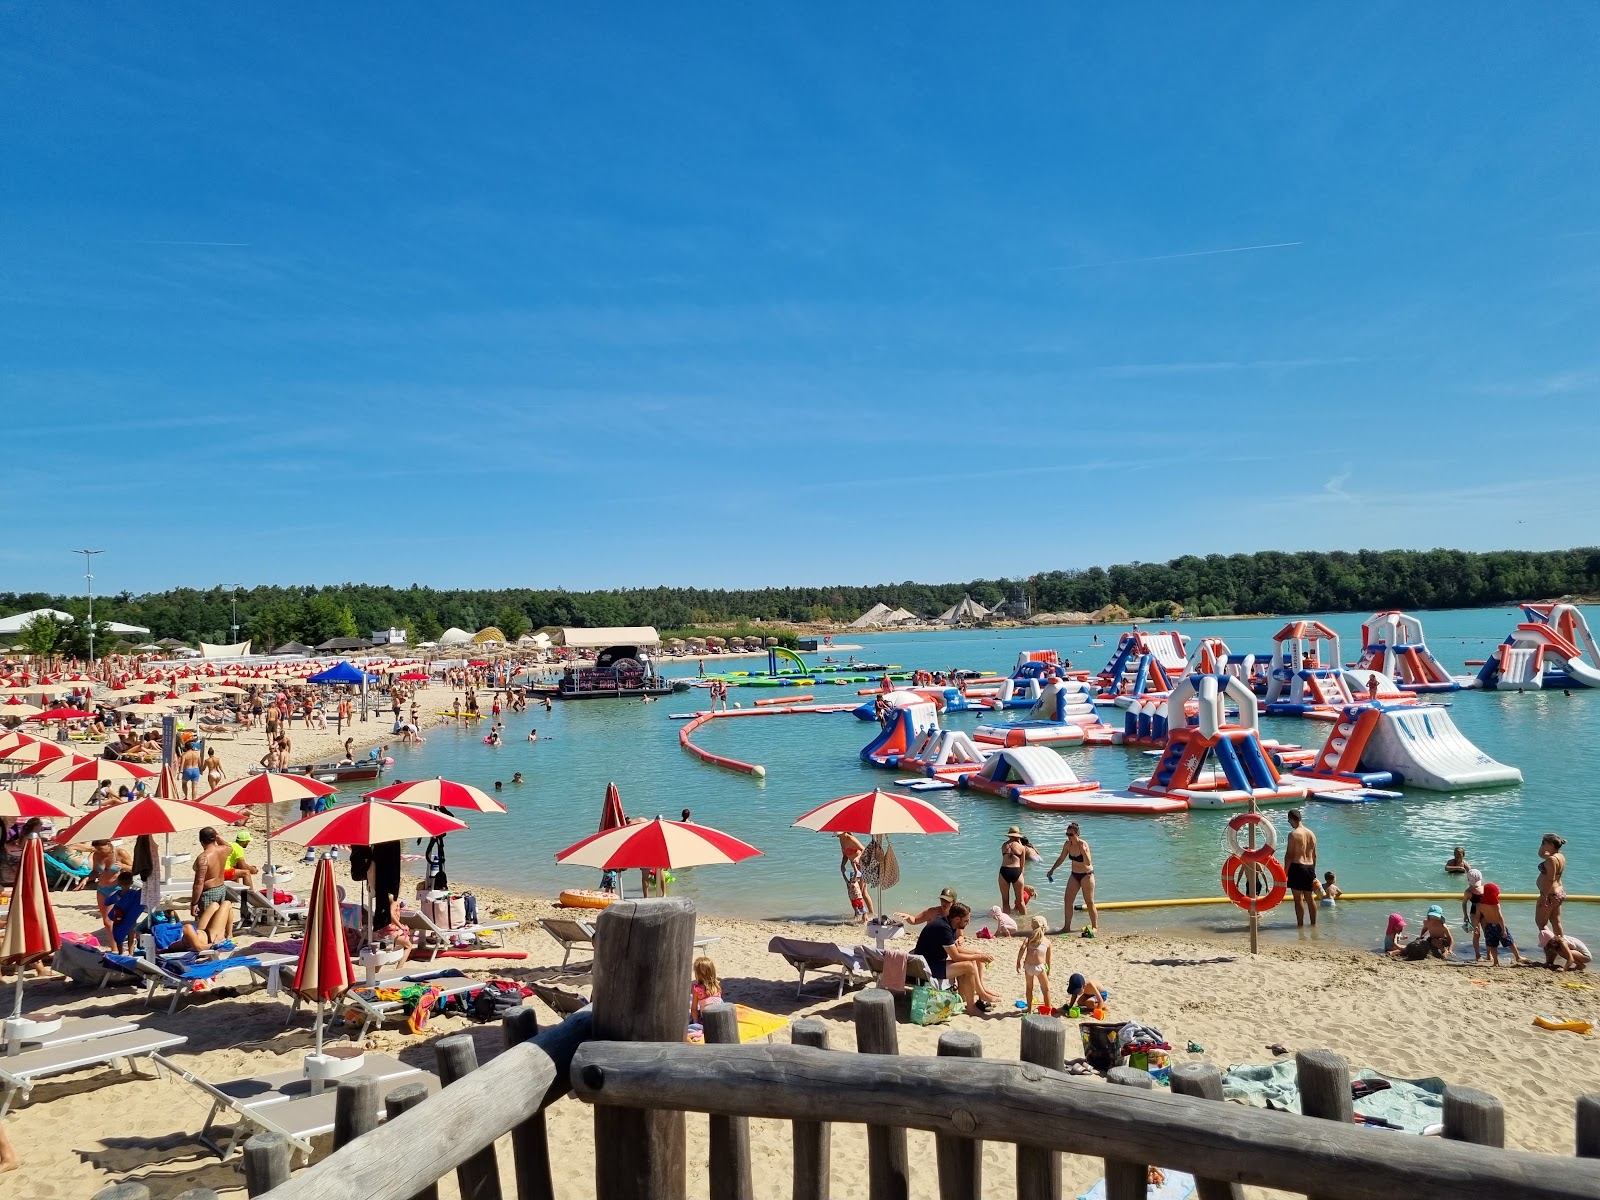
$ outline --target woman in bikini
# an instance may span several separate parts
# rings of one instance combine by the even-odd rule
[[[1547,925],[1556,936],[1562,936],[1561,909],[1566,895],[1563,882],[1566,859],[1562,851],[1566,840],[1555,833],[1546,833],[1541,840],[1537,881],[1538,897],[1535,916],[1536,929],[1544,929]]]
[[[1026,862],[1039,859],[1038,851],[1028,843],[1017,826],[1011,826],[1001,847],[1001,864],[999,870],[1000,906],[1003,912],[1014,912],[1019,915],[1026,915],[1026,891],[1024,873]]]
[[[865,846],[859,839],[847,832],[842,832],[837,835],[841,851],[840,869],[853,911],[858,918],[864,921],[873,915],[871,899],[865,886],[861,864]]]
[[[1067,837],[1060,854],[1047,875],[1047,879],[1053,882],[1053,874],[1066,861],[1071,860],[1070,876],[1064,895],[1065,919],[1063,933],[1070,933],[1075,900],[1081,891],[1090,924],[1082,936],[1094,937],[1098,926],[1097,911],[1095,906],[1092,852],[1087,842],[1082,838],[1079,823],[1074,821],[1067,826]]]

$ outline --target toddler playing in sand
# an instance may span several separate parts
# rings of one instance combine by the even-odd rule
[[[1048,1009],[1051,1005],[1049,975],[1052,962],[1052,948],[1046,937],[1047,923],[1044,916],[1035,914],[1030,919],[1030,929],[1027,939],[1019,949],[1016,968],[1023,973],[1025,981],[1025,999],[1028,1007],[1032,1009],[1034,1002],[1034,986],[1036,978],[1040,986],[1043,1006]]]

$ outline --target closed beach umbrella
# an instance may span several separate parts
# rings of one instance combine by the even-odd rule
[[[229,809],[165,798],[149,797],[102,808],[79,820],[57,836],[60,842],[74,841],[115,840],[130,837],[165,834],[196,830],[209,825],[228,825],[240,823],[245,815]]]
[[[736,838],[707,826],[658,819],[603,831],[590,836],[558,853],[555,858],[559,864],[589,866],[604,870],[644,869],[649,870],[735,863],[761,854],[760,850]]]
[[[608,782],[599,827],[600,832],[625,826],[627,822],[617,786],[614,782]]]
[[[0,964],[16,970],[15,997],[12,1018],[21,1017],[25,967],[54,955],[61,945],[54,912],[49,899],[45,870],[42,839],[35,833],[24,840],[17,878],[11,897],[6,928],[0,939]]]
[[[507,811],[503,805],[476,787],[443,779],[436,779],[394,783],[364,795],[364,799],[493,813],[503,813]]]
[[[75,819],[79,814],[69,807],[60,805],[41,796],[0,789],[0,821],[8,822],[19,819],[25,820],[32,817],[69,820]]]
[[[341,997],[355,982],[342,921],[331,860],[323,856],[314,869],[305,925],[305,934],[291,989],[302,999],[316,1002],[318,1011],[315,1035],[315,1054],[320,1057],[323,1049],[323,1030],[326,1004]]]
[[[267,838],[267,871],[272,871],[272,845],[271,806],[276,803],[295,802],[308,798],[319,798],[335,792],[336,788],[307,776],[267,773],[228,781],[197,799],[198,803],[229,807],[263,806]]]
[[[394,804],[381,801],[365,801],[359,804],[334,809],[293,822],[273,835],[274,839],[291,841],[302,846],[375,845],[383,842],[430,838],[467,828],[467,824],[436,809],[414,805]]]

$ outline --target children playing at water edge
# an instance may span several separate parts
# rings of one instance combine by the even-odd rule
[[[1043,1007],[1051,1007],[1049,973],[1052,963],[1052,948],[1047,938],[1047,920],[1041,915],[1035,914],[1030,919],[1030,931],[1025,942],[1019,949],[1016,968],[1023,973],[1025,981],[1025,1000],[1030,1010],[1034,1004],[1034,989],[1035,979],[1039,982]]]
[[[694,981],[691,988],[691,1007],[690,1022],[694,1024],[702,1024],[702,1011],[707,1004],[720,1002],[722,998],[722,990],[715,963],[708,957],[702,956],[695,959],[693,966]]]
[[[1398,913],[1391,913],[1388,918],[1384,939],[1384,954],[1394,956],[1405,947],[1407,940],[1404,935],[1406,924],[1404,917]]]
[[[1502,945],[1510,950],[1515,965],[1524,965],[1526,961],[1521,955],[1511,935],[1500,907],[1500,887],[1493,883],[1485,883],[1474,920],[1481,931],[1491,966],[1499,966],[1499,949]]]
[[[1588,948],[1579,938],[1569,934],[1558,935],[1546,929],[1539,932],[1539,944],[1545,953],[1545,965],[1555,971],[1584,971],[1592,960]]]
[[[1322,881],[1318,886],[1317,894],[1320,904],[1324,907],[1336,907],[1337,900],[1343,894],[1341,888],[1337,885],[1335,871],[1326,871]]]

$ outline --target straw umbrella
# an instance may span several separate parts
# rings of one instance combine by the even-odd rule
[[[305,935],[291,988],[297,996],[317,1004],[314,1057],[307,1062],[315,1067],[326,1067],[327,1061],[322,1054],[326,1004],[341,997],[355,982],[342,920],[331,860],[325,857],[319,860],[314,870],[305,925]],[[319,1089],[323,1075],[312,1069],[313,1089]]]
[[[890,834],[934,834],[959,832],[958,824],[937,808],[924,800],[876,791],[850,795],[830,801],[804,814],[794,822],[794,826],[832,834],[848,833],[884,837],[886,848]],[[877,911],[881,918],[883,882],[880,874]]]
[[[563,865],[583,865],[605,870],[667,870],[706,865],[732,864],[761,854],[759,849],[732,836],[704,825],[676,822],[658,817],[651,821],[598,832],[556,854],[556,861]]]
[[[45,869],[42,839],[36,833],[25,839],[16,883],[13,889],[4,934],[0,936],[0,965],[14,968],[17,973],[13,1010],[7,1023],[9,1033],[12,1023],[21,1020],[25,967],[54,955],[61,943],[54,912],[49,899]]]

